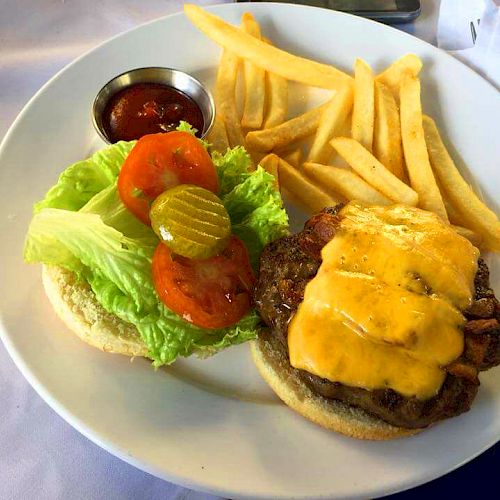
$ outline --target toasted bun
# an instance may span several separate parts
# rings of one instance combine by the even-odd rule
[[[115,353],[131,356],[147,356],[147,349],[142,341],[138,332],[134,326],[121,320],[116,316],[106,311],[97,301],[88,283],[77,281],[75,274],[57,266],[43,266],[42,278],[46,293],[54,309],[58,315],[68,327],[72,331],[85,342],[106,352]]]
[[[368,414],[362,410],[348,405],[340,401],[328,400],[310,390],[299,378],[290,365],[289,361],[266,340],[261,338],[252,342],[251,348],[253,360],[262,376],[282,401],[306,418],[326,428],[354,438],[374,440],[388,440],[412,435],[418,433],[422,429],[408,429],[396,427]]]

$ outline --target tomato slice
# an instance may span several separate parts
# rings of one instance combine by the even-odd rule
[[[152,269],[155,288],[160,298],[168,308],[181,316],[186,320],[200,327],[212,329],[230,326],[238,322],[250,309],[252,301],[252,292],[255,280],[246,248],[242,242],[233,234],[227,247],[218,255],[205,260],[191,259],[173,254],[165,244],[161,243],[157,246],[153,258]]]
[[[151,202],[168,188],[181,184],[192,184],[200,186],[217,194],[219,190],[218,177],[210,156],[199,140],[190,133],[174,131],[174,132],[146,135],[140,139],[129,154],[122,167],[118,180],[118,191],[125,206],[137,217],[146,224],[150,224],[149,213]]]

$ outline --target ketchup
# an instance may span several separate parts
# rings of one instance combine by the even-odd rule
[[[203,114],[196,102],[184,93],[172,87],[163,84],[153,83],[139,83],[123,89],[111,97],[104,110],[103,117],[103,125],[109,140],[113,143],[122,140],[127,141],[137,139],[147,134],[153,134],[175,130],[181,120],[186,121],[198,131],[196,135],[200,137],[204,126]]]

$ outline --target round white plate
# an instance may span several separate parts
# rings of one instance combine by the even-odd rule
[[[91,124],[90,107],[96,93],[112,76],[138,66],[168,66],[185,70],[211,84],[220,50],[179,14],[143,26],[115,38],[74,62],[50,81],[26,106],[5,138],[0,151],[1,246],[0,251],[2,278],[0,296],[3,341],[21,371],[44,399],[73,426],[97,444],[139,468],[176,483],[234,498],[374,497],[410,487],[442,475],[490,447],[500,436],[500,380],[498,369],[481,375],[482,385],[471,412],[435,426],[416,437],[390,442],[360,442],[320,429],[283,406],[260,379],[251,362],[247,345],[232,348],[208,360],[182,360],[166,370],[154,371],[148,361],[104,354],[89,347],[70,334],[52,311],[42,289],[39,267],[23,264],[22,249],[33,202],[41,198],[66,166],[85,157],[99,145]],[[216,7],[213,11],[235,24],[245,9],[254,12],[268,38],[287,50],[350,70],[356,57],[363,57],[378,71],[406,52],[415,52],[425,61],[422,75],[424,108],[435,118],[464,169],[466,164],[490,205],[499,209],[496,199],[500,185],[498,128],[500,97],[496,90],[472,71],[434,47],[386,26],[327,10],[279,4],[236,4]],[[499,258],[491,258],[493,284],[500,293]],[[294,94],[317,100],[320,93],[298,89]]]

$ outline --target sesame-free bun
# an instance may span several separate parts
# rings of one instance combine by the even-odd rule
[[[261,375],[281,400],[294,410],[309,420],[326,428],[354,438],[373,440],[388,440],[412,435],[417,433],[423,429],[408,429],[397,427],[387,423],[376,417],[372,416],[360,409],[335,400],[329,400],[315,393],[301,381],[286,357],[280,352],[267,340],[261,337],[251,343],[252,358]]]
[[[93,292],[87,282],[77,280],[75,274],[60,267],[44,265],[42,273],[43,284],[47,295],[55,311],[71,331],[88,344],[106,352],[115,353],[131,356],[146,356],[148,351],[135,327],[107,311],[98,303]]]

